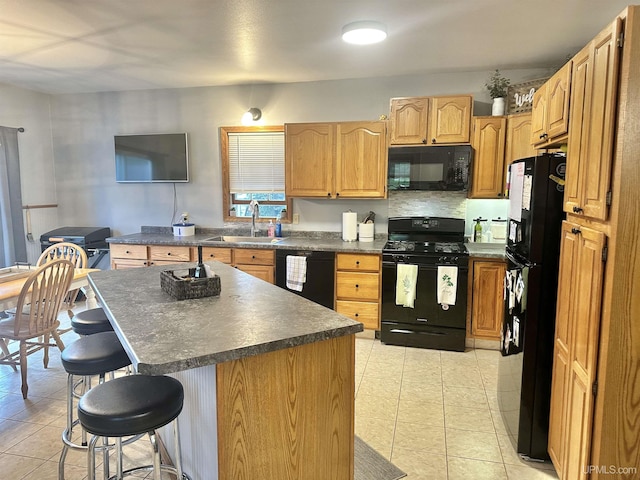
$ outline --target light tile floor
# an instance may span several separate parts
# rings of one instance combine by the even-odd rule
[[[366,336],[356,338],[356,433],[380,453],[408,473],[407,480],[548,480],[557,478],[550,464],[539,465],[521,461],[516,454],[506,434],[499,415],[495,393],[499,351],[471,350],[461,353],[388,346]],[[15,480],[57,480],[57,463],[62,446],[60,436],[65,424],[66,374],[61,366],[58,349],[51,349],[49,369],[43,369],[40,353],[29,357],[29,398],[23,401],[20,391],[20,375],[7,366],[0,366],[0,478]],[[81,480],[86,478],[86,458],[83,452],[70,451],[66,464],[66,480]],[[125,447],[126,467],[134,462],[150,463],[146,441]],[[78,338],[72,331],[62,335],[67,345]],[[67,314],[61,314],[60,319],[68,324]]]
[[[389,346],[364,334],[356,338],[356,367],[355,432],[366,442],[408,474],[407,480],[549,480],[558,478],[551,463],[542,464],[520,460],[507,435],[498,411],[496,393],[498,351],[486,350],[468,350],[464,353]]]

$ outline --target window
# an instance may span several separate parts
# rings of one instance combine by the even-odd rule
[[[220,134],[223,180],[223,208],[225,221],[249,221],[251,216],[248,212],[248,205],[252,199],[260,203],[260,218],[265,222],[280,215],[283,222],[287,222],[288,214],[292,207],[291,199],[287,199],[285,193],[284,138],[284,126],[268,126],[266,127],[221,127]]]

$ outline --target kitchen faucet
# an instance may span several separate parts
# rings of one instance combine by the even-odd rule
[[[259,218],[259,205],[258,201],[254,200],[251,200],[249,204],[249,209],[251,212],[252,220],[251,233],[251,237],[255,237],[257,232],[255,223],[257,218]]]

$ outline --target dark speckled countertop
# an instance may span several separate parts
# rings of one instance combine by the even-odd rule
[[[146,374],[164,374],[204,366],[355,333],[363,331],[363,325],[322,306],[228,266],[217,262],[207,262],[221,278],[221,295],[177,302],[160,288],[160,271],[176,268],[168,265],[134,269],[101,271],[89,274],[89,280],[125,349],[139,372]],[[179,269],[185,269],[196,264],[181,264]]]
[[[232,242],[218,241],[210,241],[206,239],[222,235],[218,233],[198,233],[192,236],[174,236],[170,233],[158,232],[143,232],[133,234],[108,238],[106,242],[121,244],[170,245],[198,246],[196,245],[223,247],[236,247],[266,249],[288,249],[364,253],[375,253],[380,254],[386,241],[386,235],[376,239],[372,242],[345,242],[339,238],[323,236],[312,237],[308,236],[286,236],[273,243]]]

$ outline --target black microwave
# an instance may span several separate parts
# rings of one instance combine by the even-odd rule
[[[388,163],[388,191],[415,190],[464,191],[469,189],[472,155],[472,148],[468,145],[457,145],[455,146],[415,146],[393,147],[389,148]]]

